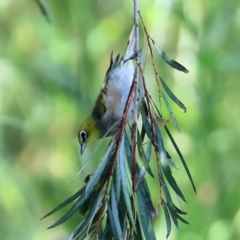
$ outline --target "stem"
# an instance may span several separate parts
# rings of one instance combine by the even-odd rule
[[[134,98],[135,108],[133,121],[132,126],[132,152],[133,158],[132,181],[132,190],[135,191],[136,191],[136,183],[137,173],[137,169],[136,164],[137,166],[136,159],[136,144],[137,122],[137,117],[138,99],[139,97],[137,93],[137,87],[135,91]],[[135,52],[136,54],[139,50],[139,18],[138,13],[139,11],[138,0],[133,0],[134,8],[134,23],[135,27],[134,31],[135,39]],[[141,65],[141,57],[139,53],[136,60],[137,62],[135,69],[135,81],[138,82],[139,78],[139,73],[138,66]],[[137,85],[140,86],[142,85]]]
[[[139,11],[138,0],[133,0],[134,6],[134,17],[135,33],[134,31],[136,41],[135,42],[135,54],[139,49],[139,27],[138,29],[139,24],[138,13]],[[137,64],[140,64],[140,55],[138,55],[137,60]],[[137,81],[138,79],[138,73],[137,75]]]
[[[149,38],[150,40],[150,35],[149,35],[146,27],[141,14],[139,9],[138,13],[140,17],[141,21],[143,25],[144,30],[147,40],[150,52],[152,63],[153,68],[154,70],[156,82],[157,83],[159,96],[161,96],[161,88],[158,80],[159,76],[159,74],[156,69],[155,61],[154,60],[153,53],[150,41]]]

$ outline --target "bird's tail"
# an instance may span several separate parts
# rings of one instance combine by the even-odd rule
[[[129,37],[127,45],[124,53],[119,63],[119,59],[120,55],[119,53],[115,59],[113,59],[113,52],[111,53],[110,60],[110,65],[106,73],[104,83],[108,82],[109,78],[109,73],[114,69],[115,69],[118,64],[121,66],[124,64],[124,66],[130,66],[133,64],[129,61],[127,60],[131,60],[135,57],[134,53],[135,37],[134,33],[135,25],[134,25]],[[127,63],[127,64],[124,63],[128,62]]]

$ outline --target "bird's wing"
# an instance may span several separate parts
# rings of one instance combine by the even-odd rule
[[[92,112],[92,116],[94,116],[99,120],[101,120],[103,116],[107,109],[106,108],[105,100],[104,95],[107,94],[107,89],[105,85],[101,90],[98,96],[96,101]]]
[[[110,60],[110,64],[105,76],[104,85],[101,90],[95,103],[95,105],[93,109],[92,114],[94,116],[98,119],[100,120],[104,117],[103,116],[107,109],[106,108],[105,97],[103,96],[107,95],[107,87],[109,78],[109,74],[115,69],[118,63],[120,55],[117,55],[117,56],[113,62],[113,52],[111,52]]]

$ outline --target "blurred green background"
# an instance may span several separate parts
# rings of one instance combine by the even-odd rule
[[[49,230],[45,230],[66,211],[62,211],[40,222],[41,217],[72,194],[83,185],[83,179],[97,167],[99,158],[95,157],[96,161],[91,160],[77,178],[71,183],[94,149],[94,144],[80,157],[76,133],[79,124],[90,112],[100,88],[108,65],[110,52],[122,52],[132,25],[132,1],[92,0],[85,1],[69,0],[58,1],[54,0],[44,1],[51,19],[51,25],[47,22],[34,1],[0,0],[0,239],[8,240],[17,239],[21,240],[32,239],[61,240],[66,239],[77,225],[81,217],[77,215],[59,227]],[[139,0],[140,8],[150,35],[168,54],[181,63],[191,72],[187,75],[173,70],[164,63],[155,51],[156,64],[162,77],[189,109],[186,114],[172,104],[182,131],[177,133],[170,122],[174,137],[183,153],[193,176],[199,194],[195,195],[177,157],[167,138],[165,144],[181,171],[174,170],[174,175],[188,202],[182,206],[188,213],[187,220],[191,225],[180,224],[180,231],[174,230],[168,239],[173,240],[236,240],[240,239],[240,160],[240,113],[239,109],[240,97],[240,0],[223,1],[192,0],[151,0]],[[160,209],[159,218],[154,223],[157,239],[165,239],[166,230],[164,216]],[[149,90],[156,96],[153,72],[150,65],[146,69]],[[157,193],[158,183],[153,183],[150,187]],[[104,150],[103,146],[96,154],[101,154]]]

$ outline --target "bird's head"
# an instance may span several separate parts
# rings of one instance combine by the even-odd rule
[[[100,132],[96,123],[96,122],[91,115],[90,117],[89,117],[83,121],[79,128],[78,133],[78,140],[80,144],[80,151],[81,155],[82,155],[88,143],[91,143],[98,140],[100,137]]]

